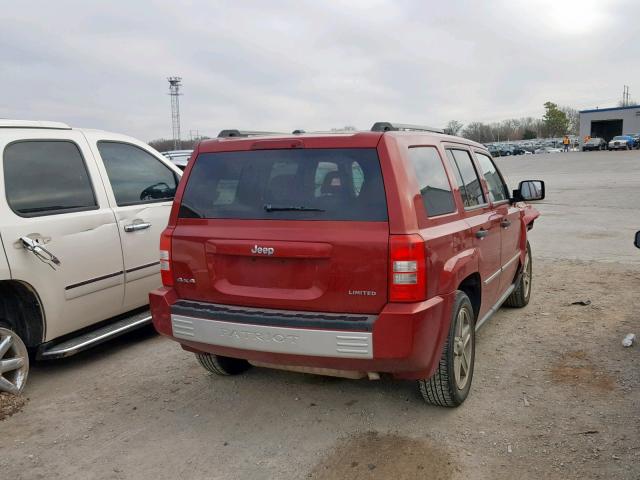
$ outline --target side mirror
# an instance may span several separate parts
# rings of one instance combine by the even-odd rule
[[[541,180],[527,180],[519,183],[518,189],[513,192],[514,201],[535,201],[545,199],[545,183]]]
[[[637,233],[636,231],[634,245],[638,248],[640,248],[640,231],[638,231]]]

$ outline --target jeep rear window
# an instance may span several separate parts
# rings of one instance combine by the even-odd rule
[[[181,218],[300,220],[387,221],[387,210],[385,194],[380,166],[376,149],[292,149],[210,153],[200,154],[195,161],[185,189],[179,214]]]

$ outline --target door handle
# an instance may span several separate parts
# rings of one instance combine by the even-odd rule
[[[142,223],[137,223],[129,224],[124,226],[124,231],[129,233],[132,232],[143,230],[150,228],[153,224],[146,222],[140,222]]]
[[[511,221],[505,218],[501,221],[501,225],[503,228],[507,228],[511,225]]]
[[[58,266],[62,265],[61,264],[60,260],[52,253],[36,240],[33,239],[27,236],[22,236],[19,241],[21,242],[23,248],[33,253],[35,256],[55,270],[54,265]]]
[[[480,239],[482,239],[489,235],[489,231],[482,228],[477,231],[476,230],[475,236]]]

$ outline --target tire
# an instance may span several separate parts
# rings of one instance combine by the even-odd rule
[[[527,242],[527,248],[526,252],[525,263],[517,285],[515,289],[507,299],[504,304],[506,306],[516,308],[521,308],[526,306],[529,302],[531,293],[532,277],[532,265],[531,248],[529,242]]]
[[[6,322],[0,322],[0,392],[8,392],[16,395],[20,394],[25,387],[29,371],[29,357],[27,348],[21,337]]]
[[[418,380],[418,385],[423,398],[428,404],[446,407],[456,407],[462,404],[468,396],[472,381],[475,358],[475,315],[470,301],[467,295],[461,291],[457,291],[452,312],[452,317],[450,327],[438,368],[431,378]],[[467,366],[464,378],[463,373],[465,362]]]
[[[209,353],[195,353],[196,357],[199,363],[208,371],[217,375],[226,376],[238,375],[248,370],[251,366],[246,360],[214,355]]]

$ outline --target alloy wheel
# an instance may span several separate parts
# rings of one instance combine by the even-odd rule
[[[454,373],[456,385],[459,390],[463,390],[468,382],[471,372],[471,365],[473,349],[473,341],[471,319],[469,311],[465,308],[461,308],[458,313],[456,321],[456,326],[454,342],[454,356],[453,361]]]
[[[19,394],[25,386],[29,368],[29,360],[26,346],[17,334],[11,330],[0,327],[0,392],[8,392],[14,394]]]

